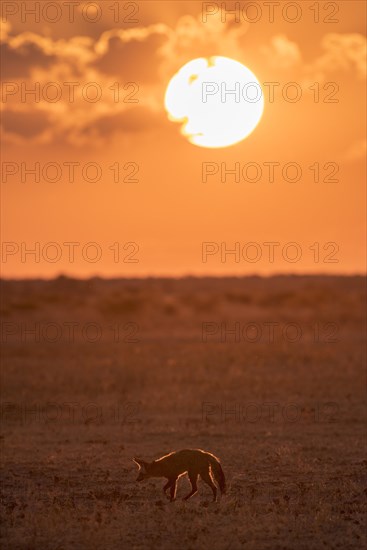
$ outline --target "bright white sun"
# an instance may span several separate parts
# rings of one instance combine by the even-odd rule
[[[225,57],[217,56],[208,59],[202,58],[195,59],[187,63],[173,76],[168,85],[165,96],[165,107],[171,120],[182,124],[181,133],[186,136],[191,143],[199,146],[213,148],[230,146],[246,138],[256,127],[262,115],[264,107],[264,101],[261,87],[256,77],[247,67],[236,61]]]

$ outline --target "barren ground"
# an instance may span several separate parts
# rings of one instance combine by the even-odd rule
[[[7,281],[2,283],[2,456],[1,489],[2,547],[10,549],[221,549],[362,549],[366,543],[366,496],[364,318],[365,291],[362,277],[319,277],[230,278],[224,279],[73,280],[62,277],[52,281]],[[220,457],[228,482],[228,492],[219,503],[211,503],[211,490],[204,484],[199,484],[199,493],[185,504],[180,498],[189,491],[187,479],[180,479],[177,502],[169,503],[162,494],[163,479],[137,483],[133,456],[152,459],[179,448],[203,448]]]

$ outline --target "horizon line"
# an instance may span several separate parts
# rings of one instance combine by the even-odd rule
[[[138,275],[115,275],[111,276],[94,274],[87,276],[69,275],[71,274],[61,273],[51,276],[26,276],[22,277],[12,276],[0,276],[0,282],[41,281],[53,281],[59,279],[65,279],[81,281],[89,281],[95,279],[99,279],[104,281],[127,280],[137,280],[160,279],[164,280],[201,279],[241,279],[258,278],[267,279],[284,277],[295,278],[293,277],[304,278],[320,277],[331,278],[357,278],[366,277],[367,272],[341,272],[337,273],[319,272],[306,273],[290,272],[288,273],[278,272],[267,274],[256,273],[240,274],[198,274],[190,273],[179,275],[156,274]]]

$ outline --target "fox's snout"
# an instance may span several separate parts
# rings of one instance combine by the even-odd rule
[[[138,465],[139,469],[138,476],[136,479],[136,481],[141,481],[149,477],[147,474],[148,463],[145,462],[140,459],[136,458],[134,458],[133,461]]]

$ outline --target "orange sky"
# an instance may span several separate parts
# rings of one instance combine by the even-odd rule
[[[285,2],[274,8],[274,22],[270,24],[268,3],[256,2],[237,2],[242,10],[235,15],[217,13],[204,20],[202,2],[119,2],[120,14],[110,9],[117,3],[107,0],[98,3],[100,20],[95,24],[85,19],[94,15],[86,2],[76,2],[73,24],[65,7],[57,14],[51,10],[42,14],[38,23],[31,14],[18,12],[9,16],[16,2],[3,2],[2,51],[2,276],[7,277],[47,277],[62,273],[78,276],[102,276],[277,273],[351,273],[365,271],[365,65],[366,49],[365,30],[366,10],[364,1],[320,2],[319,22],[315,22],[314,2],[299,1],[300,19],[296,22],[287,21],[297,12],[284,10]],[[208,149],[192,145],[180,133],[180,126],[168,120],[162,103],[169,79],[190,59],[215,55],[231,57],[249,67],[261,82],[278,82],[273,103],[266,92],[263,118],[246,140],[228,148]],[[294,103],[284,100],[282,91],[288,82],[296,82],[303,92],[300,100]],[[296,163],[303,173],[298,182],[285,181],[281,173],[287,163]],[[241,177],[249,163],[257,163],[261,176],[257,183]],[[242,174],[238,183],[229,175],[221,182],[221,166],[232,170],[237,162]],[[218,173],[201,181],[204,162],[218,168]],[[40,181],[24,170],[33,168],[39,163]],[[269,182],[269,162],[276,162],[274,182]],[[96,91],[101,90],[101,98],[94,102],[84,97]],[[21,94],[39,85],[39,97]],[[88,181],[94,174],[93,162],[100,172],[100,181]],[[127,94],[134,91],[137,103],[126,103]],[[115,183],[112,165],[120,167],[119,181]],[[122,181],[133,170],[135,182]],[[315,81],[320,91],[319,103],[315,101],[315,88]],[[57,90],[62,94],[56,101],[48,101]],[[320,182],[315,181],[316,166],[320,169]],[[113,96],[119,82],[120,100]],[[74,182],[68,175],[74,162]],[[335,181],[326,181],[336,168]],[[225,2],[228,12],[236,2]],[[274,259],[270,254],[270,242],[274,244]],[[203,250],[212,251],[203,262]],[[27,254],[26,249],[36,249],[36,254]],[[55,24],[48,19],[61,16]],[[123,17],[138,20],[122,22]],[[299,261],[290,261],[298,253]],[[257,253],[258,262],[250,261]],[[26,2],[31,9],[36,2]]]

